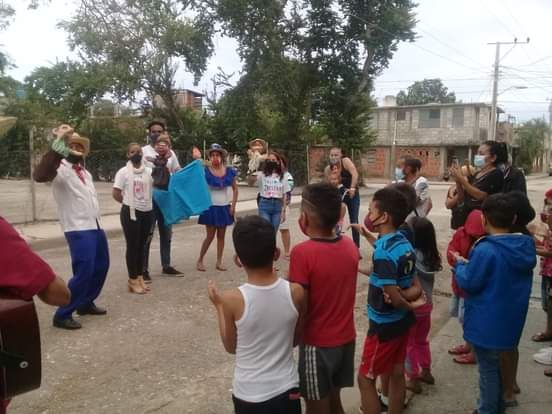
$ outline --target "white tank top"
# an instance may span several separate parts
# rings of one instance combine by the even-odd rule
[[[270,286],[260,286],[245,284],[239,287],[245,302],[243,315],[240,320],[236,321],[237,333],[236,362],[233,385],[233,393],[235,397],[244,401],[256,403],[265,401],[283,393],[291,388],[298,387],[299,379],[293,356],[293,343],[298,314],[292,299],[289,282],[280,278]]]

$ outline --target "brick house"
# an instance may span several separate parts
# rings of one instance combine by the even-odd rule
[[[421,159],[423,164],[423,174],[429,178],[441,178],[453,159],[457,158],[461,163],[466,159],[473,160],[473,155],[481,143],[488,139],[488,131],[490,122],[491,106],[484,103],[462,103],[398,106],[386,99],[386,103],[391,105],[376,107],[370,125],[377,133],[377,137],[372,147],[361,158],[364,177],[389,177],[394,168],[395,160],[404,155],[410,155]],[[508,124],[497,128],[497,138],[511,143],[513,134]],[[392,157],[393,141],[395,144],[395,153]]]
[[[175,102],[179,108],[191,108],[200,111],[203,109],[203,104],[202,100],[205,95],[201,93],[187,89],[182,89],[175,92]],[[154,106],[161,108],[165,106],[162,98],[157,95],[154,99]]]

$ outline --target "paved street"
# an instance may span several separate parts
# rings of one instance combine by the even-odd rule
[[[124,241],[120,234],[110,238],[111,266],[106,286],[97,304],[108,307],[108,315],[103,317],[82,316],[83,330],[71,332],[54,329],[51,325],[52,309],[42,303],[38,304],[42,332],[43,356],[43,383],[41,389],[15,399],[9,412],[14,414],[51,413],[231,413],[231,383],[234,357],[225,353],[219,339],[215,316],[206,294],[207,279],[214,279],[222,290],[244,282],[244,274],[232,264],[231,236],[228,231],[225,259],[230,271],[224,272],[214,271],[214,245],[210,250],[206,262],[208,273],[195,271],[195,262],[204,233],[202,225],[178,225],[173,238],[173,264],[187,275],[182,279],[159,277],[159,251],[155,240],[152,250],[153,278],[152,293],[144,296],[127,294],[124,258]],[[433,323],[434,345],[439,343],[441,336],[439,331],[447,322],[448,293],[450,289],[450,273],[444,270],[437,279]],[[440,247],[444,248],[450,236],[448,212],[443,207],[447,185],[434,185],[431,191],[434,207],[431,217],[437,228]],[[367,279],[360,274],[355,312],[358,332],[357,361],[367,327],[365,312]],[[62,277],[68,278],[70,263],[67,248],[63,246],[39,251]],[[544,192],[550,182],[546,177],[529,182],[529,194],[536,209],[540,209]],[[472,408],[475,397],[463,389],[450,390],[450,384],[447,392],[454,392],[462,410]],[[358,413],[358,391],[354,389],[346,391],[347,413]],[[436,391],[445,385],[449,373],[438,371]],[[305,238],[295,223],[292,230],[292,239],[295,244]],[[464,379],[472,390],[477,379],[473,370]],[[369,198],[362,199],[361,217],[365,216]],[[285,273],[288,262],[281,260],[278,264],[281,273]],[[366,196],[378,187],[374,184],[361,191]],[[298,208],[292,208],[292,224],[297,222]],[[369,250],[363,245],[364,261],[368,260]],[[542,377],[542,367],[535,367],[535,375]],[[450,412],[443,410],[417,410],[413,412]]]

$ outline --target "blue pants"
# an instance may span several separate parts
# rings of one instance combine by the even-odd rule
[[[280,223],[283,205],[283,200],[278,198],[265,198],[261,197],[258,204],[259,216],[269,221],[273,226],[276,232],[278,230]]]
[[[502,414],[504,411],[503,394],[500,371],[500,351],[473,346],[478,364],[479,376],[479,384],[480,394],[478,406],[478,414]]]
[[[356,190],[354,198],[350,198],[348,194],[344,196],[343,201],[346,204],[349,216],[350,224],[357,224],[359,220],[360,200],[358,189]],[[358,231],[352,229],[352,234],[353,240],[357,247],[360,247],[360,236]]]
[[[55,314],[55,318],[60,319],[66,319],[71,317],[74,311],[81,308],[84,309],[92,305],[94,301],[99,295],[103,287],[109,268],[109,251],[106,236],[103,230],[85,230],[83,231],[76,231],[66,232],[65,236],[69,246],[71,256],[73,276],[68,282],[68,286],[71,293],[71,300],[68,305],[58,308]]]
[[[164,217],[160,209],[154,201],[153,204],[154,217],[144,250],[144,272],[149,272],[149,260],[151,243],[157,222],[159,232],[160,250],[162,268],[165,268],[171,265],[171,250],[172,226],[165,225]]]

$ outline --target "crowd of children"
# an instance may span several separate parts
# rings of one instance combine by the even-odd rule
[[[352,240],[342,234],[344,210],[338,172],[330,170],[327,182],[305,186],[302,195],[299,227],[308,239],[291,249],[289,283],[277,278],[273,263],[280,254],[275,242],[277,227],[258,217],[245,217],[236,223],[233,234],[237,263],[245,269],[249,281],[238,288],[221,294],[210,284],[209,295],[217,310],[222,340],[227,351],[236,354],[233,401],[236,413],[300,413],[299,395],[304,399],[307,413],[344,413],[340,389],[354,385],[355,326],[354,311],[360,254]],[[507,407],[516,405],[518,346],[525,323],[537,254],[542,257],[543,307],[548,315],[546,330],[533,336],[534,341],[552,341],[552,189],[547,195],[541,220],[549,227],[540,233],[527,229],[535,214],[525,194],[518,192],[487,194],[479,207],[468,214],[464,224],[457,229],[448,247],[446,257],[452,269],[452,309],[462,323],[465,342],[449,350],[458,363],[478,363],[480,396],[475,414],[501,413]],[[374,247],[369,275],[367,314],[369,325],[357,374],[362,413],[400,413],[404,409],[406,389],[419,394],[422,383],[433,384],[429,335],[431,326],[432,296],[436,273],[443,269],[434,226],[419,210],[420,202],[430,199],[428,193],[422,199],[412,183],[398,182],[377,191],[373,196],[363,225],[351,224]],[[545,348],[534,356],[537,362],[552,365],[552,348]],[[299,345],[298,369],[291,369],[294,342]],[[265,388],[268,377],[273,386]]]

